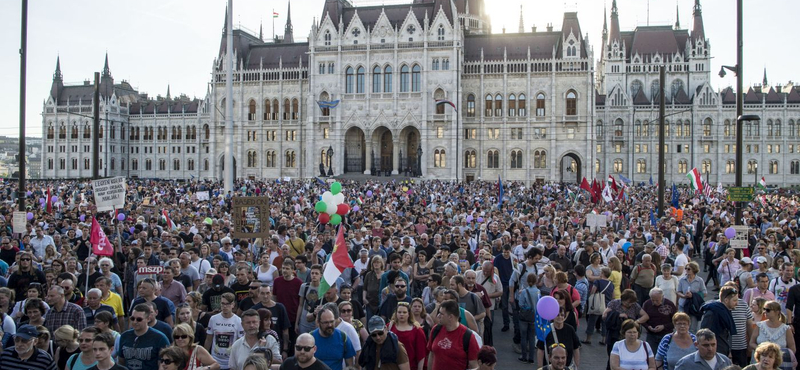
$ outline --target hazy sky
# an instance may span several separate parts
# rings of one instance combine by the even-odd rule
[[[80,83],[102,69],[104,54],[108,52],[111,72],[117,82],[125,79],[142,92],[165,95],[169,83],[173,96],[182,93],[203,98],[212,69],[212,61],[217,55],[227,0],[143,0],[131,1],[109,0],[36,0],[29,3],[27,77],[27,136],[42,136],[41,112],[43,103],[49,93],[57,56],[61,56],[61,65],[65,83]],[[791,19],[800,13],[800,1],[772,0],[763,3],[747,0],[745,4],[745,77],[745,85],[761,82],[765,66],[771,84],[783,83],[800,77],[790,66],[800,57],[800,49],[779,41],[788,39],[792,29]],[[535,24],[542,31],[549,22],[559,30],[564,11],[577,11],[583,32],[587,34],[598,58],[604,6],[610,9],[611,1],[575,0],[568,2],[537,0],[486,0],[496,34],[506,25],[508,32],[518,32],[520,4],[524,4],[524,18],[526,31]],[[0,5],[0,79],[4,82],[0,92],[0,135],[19,136],[19,94],[20,0],[1,0]],[[701,0],[706,34],[711,43],[712,63],[712,85],[720,88],[736,84],[733,74],[721,80],[716,74],[722,64],[735,65],[736,17],[735,0]],[[234,0],[234,24],[256,31],[263,20],[265,39],[272,35],[272,9],[281,14],[275,21],[275,30],[282,35],[288,0]],[[677,5],[680,10],[680,23],[683,28],[691,28],[693,0],[651,0],[650,5],[650,25],[674,25]],[[320,17],[325,0],[293,0],[292,15],[296,41],[304,41],[308,36],[313,19]],[[623,31],[648,24],[648,0],[619,0],[620,25]],[[407,3],[412,0],[354,0],[355,5]]]

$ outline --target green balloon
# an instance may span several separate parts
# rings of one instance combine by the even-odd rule
[[[318,201],[315,205],[315,209],[318,213],[322,213],[326,212],[327,208],[327,204],[326,203],[322,201]]]
[[[334,216],[331,216],[329,223],[334,226],[338,225],[342,222],[342,218],[340,215],[336,214],[332,215]]]
[[[333,182],[331,186],[331,192],[334,196],[335,195],[341,192],[342,188],[342,186],[340,182]]]
[[[214,224],[213,223],[212,219],[208,217],[204,219],[204,223],[210,225]]]

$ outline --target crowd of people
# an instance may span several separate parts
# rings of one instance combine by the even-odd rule
[[[744,369],[770,370],[795,368],[800,287],[797,283],[800,260],[797,194],[776,189],[743,206],[742,220],[735,220],[735,206],[721,193],[676,189],[664,216],[659,218],[653,186],[620,186],[611,202],[597,201],[576,185],[503,183],[479,182],[412,181],[342,182],[345,202],[353,207],[338,226],[320,224],[314,206],[329,185],[320,180],[269,181],[239,180],[232,192],[224,192],[220,182],[200,181],[181,182],[129,179],[124,207],[113,212],[96,212],[90,181],[33,182],[17,193],[15,182],[0,183],[0,311],[3,351],[0,362],[3,369],[130,370],[345,370],[492,370],[498,362],[494,334],[512,331],[512,346],[499,351],[519,353],[518,361],[547,370],[578,369],[605,362],[607,369]],[[232,198],[240,196],[269,197],[269,237],[237,239],[231,216]],[[93,221],[99,224],[115,248],[111,256],[94,255],[91,238]],[[332,281],[326,269],[335,248],[345,248],[353,264]],[[537,303],[547,295],[558,301],[557,315],[543,326]],[[18,193],[26,198],[25,232],[13,229]],[[604,346],[608,357],[581,359],[581,346]],[[747,235],[730,235],[734,224],[747,225]],[[345,243],[336,244],[340,227]]]

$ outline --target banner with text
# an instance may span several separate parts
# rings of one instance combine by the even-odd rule
[[[124,177],[114,177],[105,179],[93,180],[92,185],[95,203],[97,207],[98,212],[110,211],[123,208],[125,204],[126,186],[126,182]]]

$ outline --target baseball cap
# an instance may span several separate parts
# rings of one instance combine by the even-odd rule
[[[224,284],[224,278],[222,275],[216,274],[212,279],[212,283],[215,287],[219,288],[220,287]]]
[[[368,333],[372,333],[376,331],[381,331],[385,330],[386,325],[385,322],[382,317],[381,317],[377,315],[373,315],[368,322]]]
[[[757,262],[760,263],[767,263],[767,261],[766,257],[762,256],[760,256],[757,258]]]
[[[213,268],[209,268],[205,274],[206,275],[216,275],[218,274],[217,270]]]
[[[743,257],[740,261],[741,264],[745,264],[752,265],[753,263],[751,259],[752,258],[747,257]]]
[[[17,329],[15,336],[27,341],[27,340],[38,337],[39,334],[36,328],[32,325],[26,324]]]

